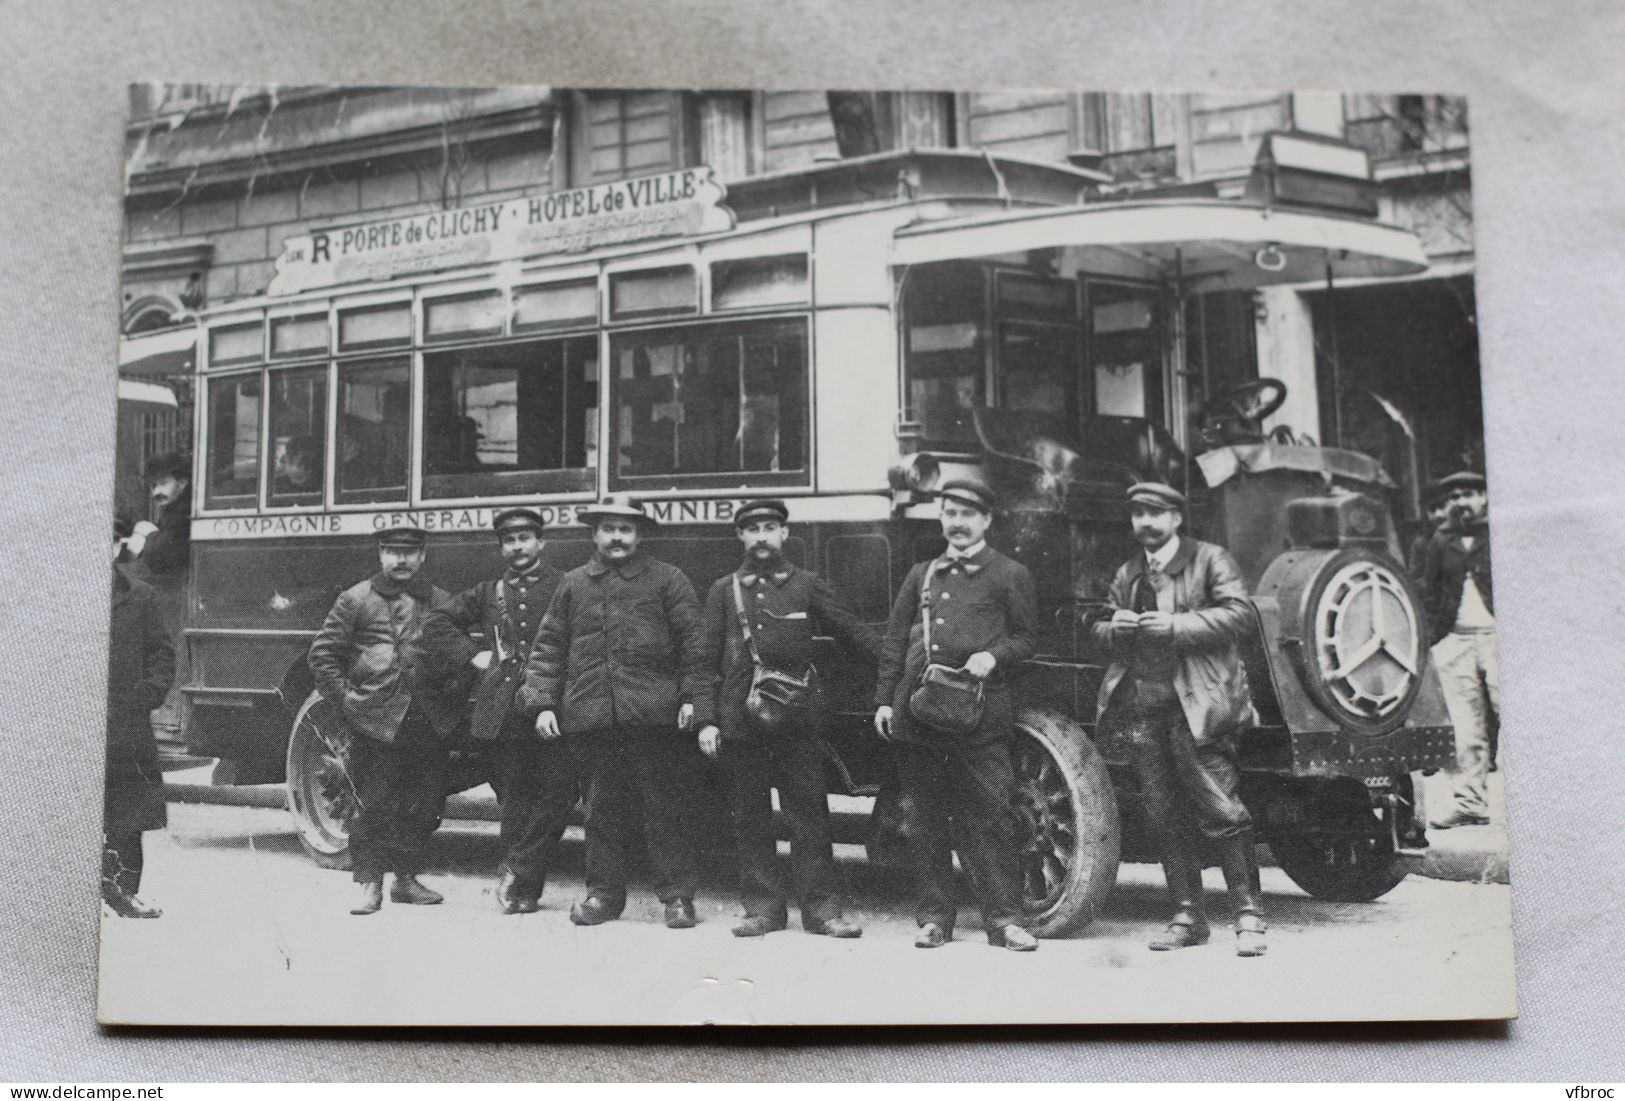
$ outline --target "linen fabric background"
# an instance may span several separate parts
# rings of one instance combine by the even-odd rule
[[[4,740],[0,833],[11,846],[0,866],[0,1077],[19,1082],[336,1079],[1371,1079],[1619,1081],[1618,990],[1625,982],[1617,801],[1610,790],[1621,743],[1625,518],[1619,458],[1625,420],[1616,328],[1625,287],[1621,104],[1625,102],[1625,9],[1609,0],[1370,0],[1357,4],[1125,2],[930,0],[693,0],[448,4],[440,0],[314,0],[116,5],[63,0],[7,7],[0,45],[0,127],[7,159],[0,181],[0,365],[0,492],[4,497]],[[101,1031],[94,1023],[107,591],[106,530],[111,501],[125,84],[150,79],[296,83],[583,84],[732,87],[1118,90],[1314,89],[1464,93],[1470,97],[1480,320],[1502,665],[1521,1020],[1502,1025],[1107,1029],[439,1034],[313,1032]]]

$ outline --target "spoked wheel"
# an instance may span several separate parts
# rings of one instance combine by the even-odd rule
[[[1012,753],[1020,826],[1020,854],[1025,910],[1031,930],[1038,935],[1054,937],[1077,932],[1094,919],[1115,883],[1120,853],[1120,825],[1112,786],[1106,767],[1086,735],[1072,723],[1050,713],[1030,711],[1018,715]]]
[[[348,767],[349,732],[331,704],[313,693],[298,711],[288,748],[286,775],[288,802],[302,845],[316,863],[325,868],[348,870],[352,862],[349,846],[349,826],[356,809],[356,795]]]

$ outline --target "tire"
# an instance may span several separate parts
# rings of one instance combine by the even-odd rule
[[[1018,843],[1023,882],[1024,906],[1030,930],[1038,936],[1059,937],[1077,933],[1096,917],[1115,884],[1120,856],[1120,823],[1113,787],[1104,762],[1082,729],[1065,718],[1044,711],[1023,711],[1017,715],[1011,753],[1018,794],[1017,806],[1021,821]]]
[[[355,791],[348,772],[348,731],[327,702],[313,692],[297,712],[288,746],[286,768],[287,802],[302,846],[319,867],[348,871],[353,864],[349,845],[349,823],[355,811]]]
[[[1350,837],[1333,838],[1298,835],[1272,837],[1269,843],[1276,862],[1293,882],[1314,897],[1330,901],[1351,902],[1369,902],[1381,897],[1396,887],[1410,873],[1412,860],[1394,853],[1387,839]]]

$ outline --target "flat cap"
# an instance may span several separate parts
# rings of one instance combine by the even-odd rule
[[[1136,503],[1167,511],[1183,511],[1186,505],[1186,497],[1172,486],[1159,482],[1139,482],[1129,487],[1126,496],[1130,504]]]
[[[634,501],[629,495],[618,493],[604,495],[597,503],[579,512],[580,519],[589,526],[595,526],[602,520],[608,518],[627,518],[651,526],[658,526],[657,519],[647,513],[641,503]]]
[[[374,531],[373,536],[378,546],[422,548],[427,544],[428,532],[420,526],[409,524],[397,524]]]
[[[1487,482],[1484,476],[1475,472],[1463,471],[1452,474],[1440,479],[1437,484],[1442,495],[1447,495],[1456,489],[1485,490]]]
[[[492,522],[493,530],[499,534],[509,531],[530,528],[539,533],[545,532],[546,525],[541,515],[533,509],[516,507],[503,510],[497,513]]]
[[[997,500],[994,490],[980,479],[972,477],[964,477],[950,480],[937,491],[937,495],[944,500],[952,500],[988,513],[992,512]]]
[[[781,525],[788,522],[788,508],[784,501],[777,499],[755,499],[745,503],[734,515],[735,530],[742,529],[750,523],[762,520],[777,520]]]

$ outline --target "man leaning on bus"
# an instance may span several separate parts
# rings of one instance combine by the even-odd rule
[[[628,860],[640,809],[647,846],[659,878],[658,893],[668,928],[691,928],[698,922],[693,903],[699,875],[697,824],[703,809],[704,764],[691,729],[712,723],[709,681],[702,667],[701,614],[693,586],[678,568],[648,556],[640,544],[657,522],[626,495],[610,494],[580,516],[592,529],[596,552],[588,562],[564,575],[537,636],[519,698],[527,713],[536,714],[535,730],[543,739],[578,738],[591,771],[585,828],[587,896],[570,911],[571,922],[586,927],[617,919],[624,910],[629,874]]]
[[[1239,648],[1252,618],[1246,587],[1235,561],[1224,548],[1179,534],[1186,498],[1163,483],[1137,483],[1128,489],[1132,532],[1142,549],[1117,570],[1108,592],[1114,615],[1091,626],[1093,645],[1111,658],[1098,695],[1097,728],[1126,737],[1139,785],[1145,820],[1160,848],[1173,915],[1165,931],[1147,946],[1157,952],[1204,944],[1211,934],[1204,909],[1197,828],[1220,848],[1226,882],[1236,910],[1237,956],[1263,956],[1265,927],[1250,813],[1242,800],[1234,736],[1257,721]]]
[[[307,659],[319,693],[339,710],[351,731],[348,771],[358,806],[349,830],[354,879],[362,891],[350,913],[364,915],[380,910],[384,873],[394,873],[391,902],[422,905],[442,902],[442,896],[417,881],[425,859],[428,839],[438,824],[446,792],[447,744],[460,722],[459,710],[446,704],[438,693],[417,690],[418,646],[422,625],[431,608],[444,603],[449,596],[419,575],[426,557],[427,531],[405,524],[376,532],[379,572],[341,593],[311,645]]]
[[[500,833],[504,856],[495,892],[503,914],[536,913],[558,843],[578,799],[580,778],[572,740],[542,740],[514,698],[524,679],[525,664],[563,574],[542,559],[545,524],[541,515],[529,507],[500,510],[492,522],[506,568],[501,576],[481,582],[431,612],[424,626],[423,645],[437,682],[449,695],[448,703],[459,707],[474,694],[471,736],[492,750],[491,782],[500,802]],[[478,630],[484,645],[476,645],[470,635]]]

